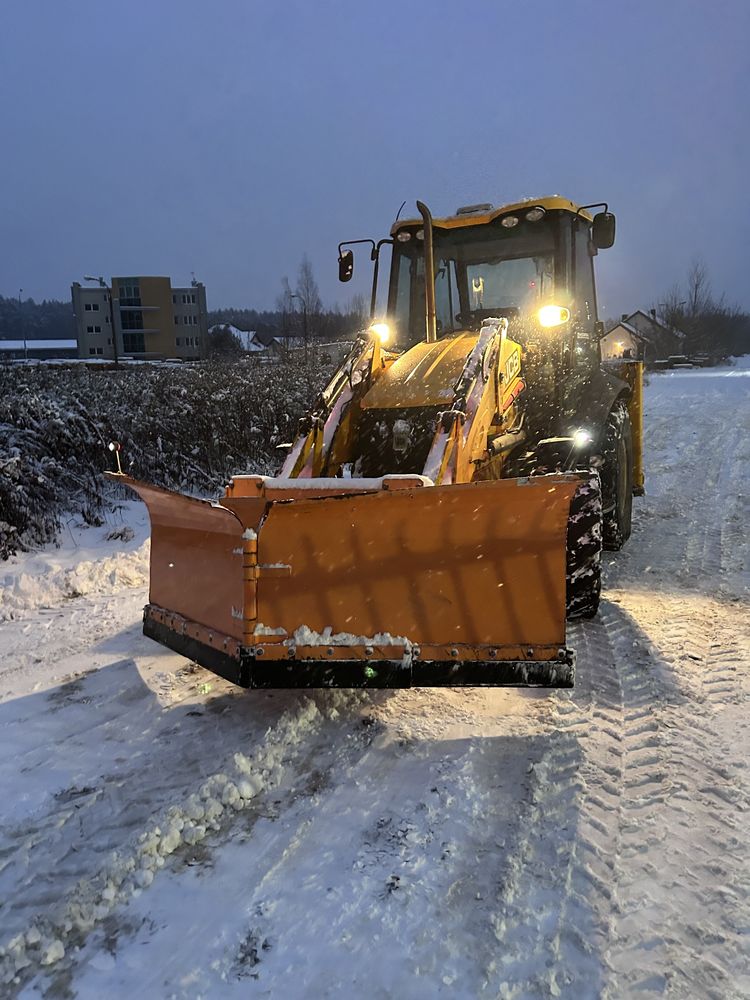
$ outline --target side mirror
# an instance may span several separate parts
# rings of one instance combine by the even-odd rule
[[[614,244],[615,238],[615,218],[614,214],[607,212],[600,212],[595,215],[593,219],[592,234],[592,242],[597,249],[608,249]]]
[[[340,252],[338,260],[339,270],[339,282],[347,282],[352,279],[354,264],[354,255],[352,250],[348,249]]]

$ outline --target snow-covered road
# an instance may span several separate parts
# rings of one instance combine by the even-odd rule
[[[606,597],[599,617],[570,630],[578,661],[576,689],[567,693],[477,689],[358,693],[242,692],[141,637],[147,559],[145,514],[133,503],[101,529],[69,529],[62,549],[21,557],[0,568],[0,995],[59,997],[501,998],[750,997],[750,850],[748,846],[750,643],[750,359],[741,359],[737,368],[653,374],[647,392],[647,495],[635,504],[635,530],[626,552],[606,555]],[[125,519],[134,536],[104,540]]]

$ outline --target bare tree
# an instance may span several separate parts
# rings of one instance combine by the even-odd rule
[[[723,294],[717,300],[712,294],[707,265],[697,257],[690,266],[685,287],[674,285],[666,294],[660,304],[661,315],[669,326],[686,334],[683,349],[686,354],[699,353],[720,357],[733,353],[743,353],[750,345],[750,319],[738,307],[728,305]]]
[[[695,317],[707,311],[712,304],[712,299],[709,276],[705,263],[700,258],[696,258],[691,265],[688,275],[688,292],[687,305],[688,315]]]
[[[282,289],[276,299],[276,309],[281,315],[281,319],[279,331],[280,337],[286,350],[288,351],[292,334],[292,318],[294,313],[292,293],[289,282],[288,277],[284,276],[281,281]]]
[[[349,315],[354,319],[358,330],[367,326],[370,318],[369,305],[365,296],[361,293],[356,293],[351,299],[348,311]]]
[[[674,284],[663,297],[663,301],[659,302],[655,307],[662,320],[673,330],[682,330],[685,324],[686,304],[685,294],[678,284]]]
[[[312,265],[308,257],[304,255],[301,262],[297,281],[296,294],[301,298],[306,319],[308,334],[313,337],[318,334],[320,323],[320,318],[323,308],[322,302],[313,272]]]

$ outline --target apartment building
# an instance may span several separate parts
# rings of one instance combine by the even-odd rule
[[[207,345],[207,314],[205,285],[194,280],[189,287],[172,287],[170,277],[134,276],[130,277],[113,277],[109,286],[100,278],[95,286],[86,286],[74,281],[71,288],[79,358],[127,358],[146,360],[173,358],[195,360],[205,356]]]

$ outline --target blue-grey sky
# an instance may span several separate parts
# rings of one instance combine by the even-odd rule
[[[336,280],[336,245],[343,238],[385,235],[402,200],[424,199],[440,215],[467,203],[560,193],[580,203],[607,200],[618,218],[618,243],[598,257],[601,315],[653,304],[702,255],[716,291],[750,309],[748,178],[750,174],[750,2],[746,0],[463,0],[379,0],[375,2],[320,0],[95,0],[3,0],[0,30],[0,294],[68,298],[70,282],[86,274],[169,274],[177,284],[189,281],[191,270],[206,283],[209,306],[273,307],[284,273],[294,279],[303,252],[310,256],[325,302],[344,301],[362,286],[370,265],[359,257],[356,282],[341,287]]]

